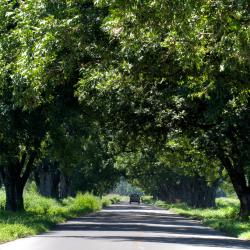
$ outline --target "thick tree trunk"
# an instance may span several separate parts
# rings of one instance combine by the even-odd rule
[[[243,218],[246,218],[250,216],[250,188],[247,184],[246,178],[245,176],[243,167],[239,165],[234,166],[230,158],[226,156],[225,156],[222,151],[219,156],[222,163],[226,169],[228,173],[232,183],[235,191],[240,201],[240,211],[239,215]]]
[[[59,199],[59,188],[60,178],[60,174],[59,174],[55,176],[54,176],[52,185],[51,190],[51,197],[56,198],[54,199]]]
[[[239,195],[240,203],[240,215],[242,218],[246,218],[250,216],[250,192],[249,192]]]
[[[6,210],[15,212],[16,211],[23,211],[24,209],[23,195],[23,191],[24,187],[20,179],[10,180],[12,179],[6,179],[5,181],[6,199]]]
[[[23,193],[25,185],[31,173],[36,154],[34,151],[27,160],[27,155],[28,154],[24,153],[21,160],[11,164],[10,165],[0,169],[1,175],[4,183],[6,195],[6,205],[5,209],[8,211],[13,211],[13,212],[25,210],[24,209]]]
[[[44,160],[42,165],[35,172],[35,180],[40,194],[44,196],[56,198],[56,199],[59,198],[59,188],[60,176],[60,172],[55,164],[52,164],[45,160]]]
[[[70,178],[66,175],[62,173],[61,172],[59,187],[59,198],[65,198],[69,196],[75,196],[76,194],[73,189],[70,181]]]
[[[2,187],[3,183],[3,179],[1,171],[0,172],[0,189]]]
[[[59,197],[62,198],[66,198],[68,196],[69,192],[69,181],[67,177],[63,174],[61,174],[59,186]]]
[[[189,204],[191,206],[199,208],[204,208],[215,207],[215,205],[216,191],[218,187],[219,181],[217,180],[210,184],[206,181],[205,177],[198,176],[194,176],[196,177],[189,177],[192,179],[188,181],[191,183],[192,187],[190,194],[191,194]],[[189,189],[187,187],[186,192],[187,193]]]

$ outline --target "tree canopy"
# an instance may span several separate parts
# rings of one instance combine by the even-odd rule
[[[178,1],[162,1],[158,0],[126,1],[117,0],[13,1],[2,0],[0,10],[0,150],[1,171],[9,199],[16,193],[21,196],[23,188],[34,166],[33,162],[48,156],[59,162],[61,170],[75,180],[76,189],[85,189],[101,193],[108,189],[117,177],[119,171],[145,187],[144,178],[154,172],[149,189],[159,194],[157,187],[167,186],[177,190],[176,183],[180,181],[191,183],[198,177],[205,186],[210,187],[227,173],[241,202],[241,216],[249,216],[250,206],[250,155],[250,109],[249,105],[250,95],[250,68],[249,45],[250,38],[249,13],[249,0]],[[22,205],[13,204],[12,211],[23,206],[16,196],[16,201]]]
[[[94,104],[97,109],[102,109],[105,102],[107,112],[105,116],[108,126],[114,128],[121,140],[144,140],[149,137],[158,144],[166,141],[170,133],[181,133],[187,137],[202,150],[205,150],[208,157],[216,157],[227,170],[242,205],[241,215],[248,214],[249,208],[249,154],[249,120],[250,116],[249,107],[249,5],[248,1],[184,1],[163,2],[159,1],[139,1],[133,2],[111,1],[98,1],[99,6],[108,6],[111,14],[104,20],[103,29],[109,33],[112,39],[118,42],[117,48],[119,57],[113,57],[108,64],[95,64],[84,74],[79,87],[79,99],[84,103],[90,99],[90,95],[95,98]]]

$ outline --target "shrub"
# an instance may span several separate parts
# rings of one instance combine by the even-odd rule
[[[142,196],[141,198],[141,202],[147,204],[152,204],[154,202],[153,197],[154,196]]]
[[[110,198],[105,196],[105,197],[102,198],[102,207],[106,207],[112,204],[112,202]]]
[[[5,193],[3,188],[0,188],[0,209],[4,210],[3,209],[5,208],[6,200]]]
[[[31,212],[42,214],[46,214],[50,212],[51,208],[52,209],[60,208],[61,206],[57,201],[51,198],[44,197],[36,193],[32,192],[25,195],[25,210]]]
[[[115,204],[121,201],[121,197],[118,195],[115,195],[111,196],[111,203],[114,204]]]
[[[99,210],[102,208],[102,203],[100,199],[91,194],[87,193],[86,194],[78,193],[74,200],[73,199],[73,204],[72,204],[70,209],[74,211],[87,212],[91,212]]]

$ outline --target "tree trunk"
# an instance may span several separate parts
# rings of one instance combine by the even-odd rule
[[[59,186],[59,197],[62,198],[66,198],[68,196],[69,192],[69,181],[67,177],[63,174],[61,174]]]
[[[201,208],[206,208],[215,207],[216,190],[217,190],[219,184],[218,180],[214,181],[213,183],[209,185],[209,184],[205,177],[200,176],[196,176],[194,177],[190,177],[190,184],[192,184],[192,191],[189,205],[194,207]]]
[[[23,194],[23,190],[24,188],[21,182],[21,179],[17,179],[19,178],[12,180],[14,179],[7,178],[5,181],[6,199],[6,210],[15,212],[16,211],[23,211],[24,209]]]
[[[250,216],[250,192],[249,192],[239,195],[240,203],[240,215],[242,218],[246,218]]]
[[[60,172],[58,168],[55,163],[50,163],[49,161],[43,160],[43,162],[41,166],[36,170],[34,174],[36,183],[37,186],[40,194],[44,196],[50,197],[58,199],[59,197],[59,188],[60,176]]]
[[[216,191],[218,187],[219,182],[217,180],[209,186],[209,184],[205,177],[197,175],[198,176],[188,176],[176,174],[172,180],[168,179],[166,183],[158,183],[158,189],[157,196],[161,199],[166,201],[170,203],[177,203],[184,202],[193,207],[202,208],[214,207],[215,205]]]
[[[6,204],[5,208],[7,211],[11,211],[15,212],[18,211],[23,211],[24,209],[23,193],[25,185],[31,173],[36,154],[35,152],[32,152],[30,156],[27,161],[27,155],[28,154],[24,153],[21,160],[14,163],[11,163],[10,165],[0,169],[1,175],[4,183],[6,195]]]
[[[228,173],[232,183],[235,191],[240,201],[240,211],[239,215],[243,218],[246,218],[250,216],[250,188],[247,184],[246,178],[244,174],[244,170],[242,166],[238,165],[234,166],[231,160],[231,159],[221,152],[219,156],[222,163],[226,169]]]
[[[2,187],[3,183],[3,179],[1,171],[0,172],[0,189]]]

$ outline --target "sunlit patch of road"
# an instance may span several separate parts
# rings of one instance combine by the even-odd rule
[[[151,250],[161,250],[165,249],[178,250],[210,250],[214,249],[218,250],[235,249],[250,249],[250,243],[230,237],[228,237],[208,227],[203,226],[199,221],[193,220],[179,216],[168,211],[156,208],[152,206],[121,203],[123,204],[113,205],[97,213],[71,220],[66,223],[61,224],[48,233],[33,237],[23,239],[1,245],[0,250],[54,250],[58,249],[63,250]]]

